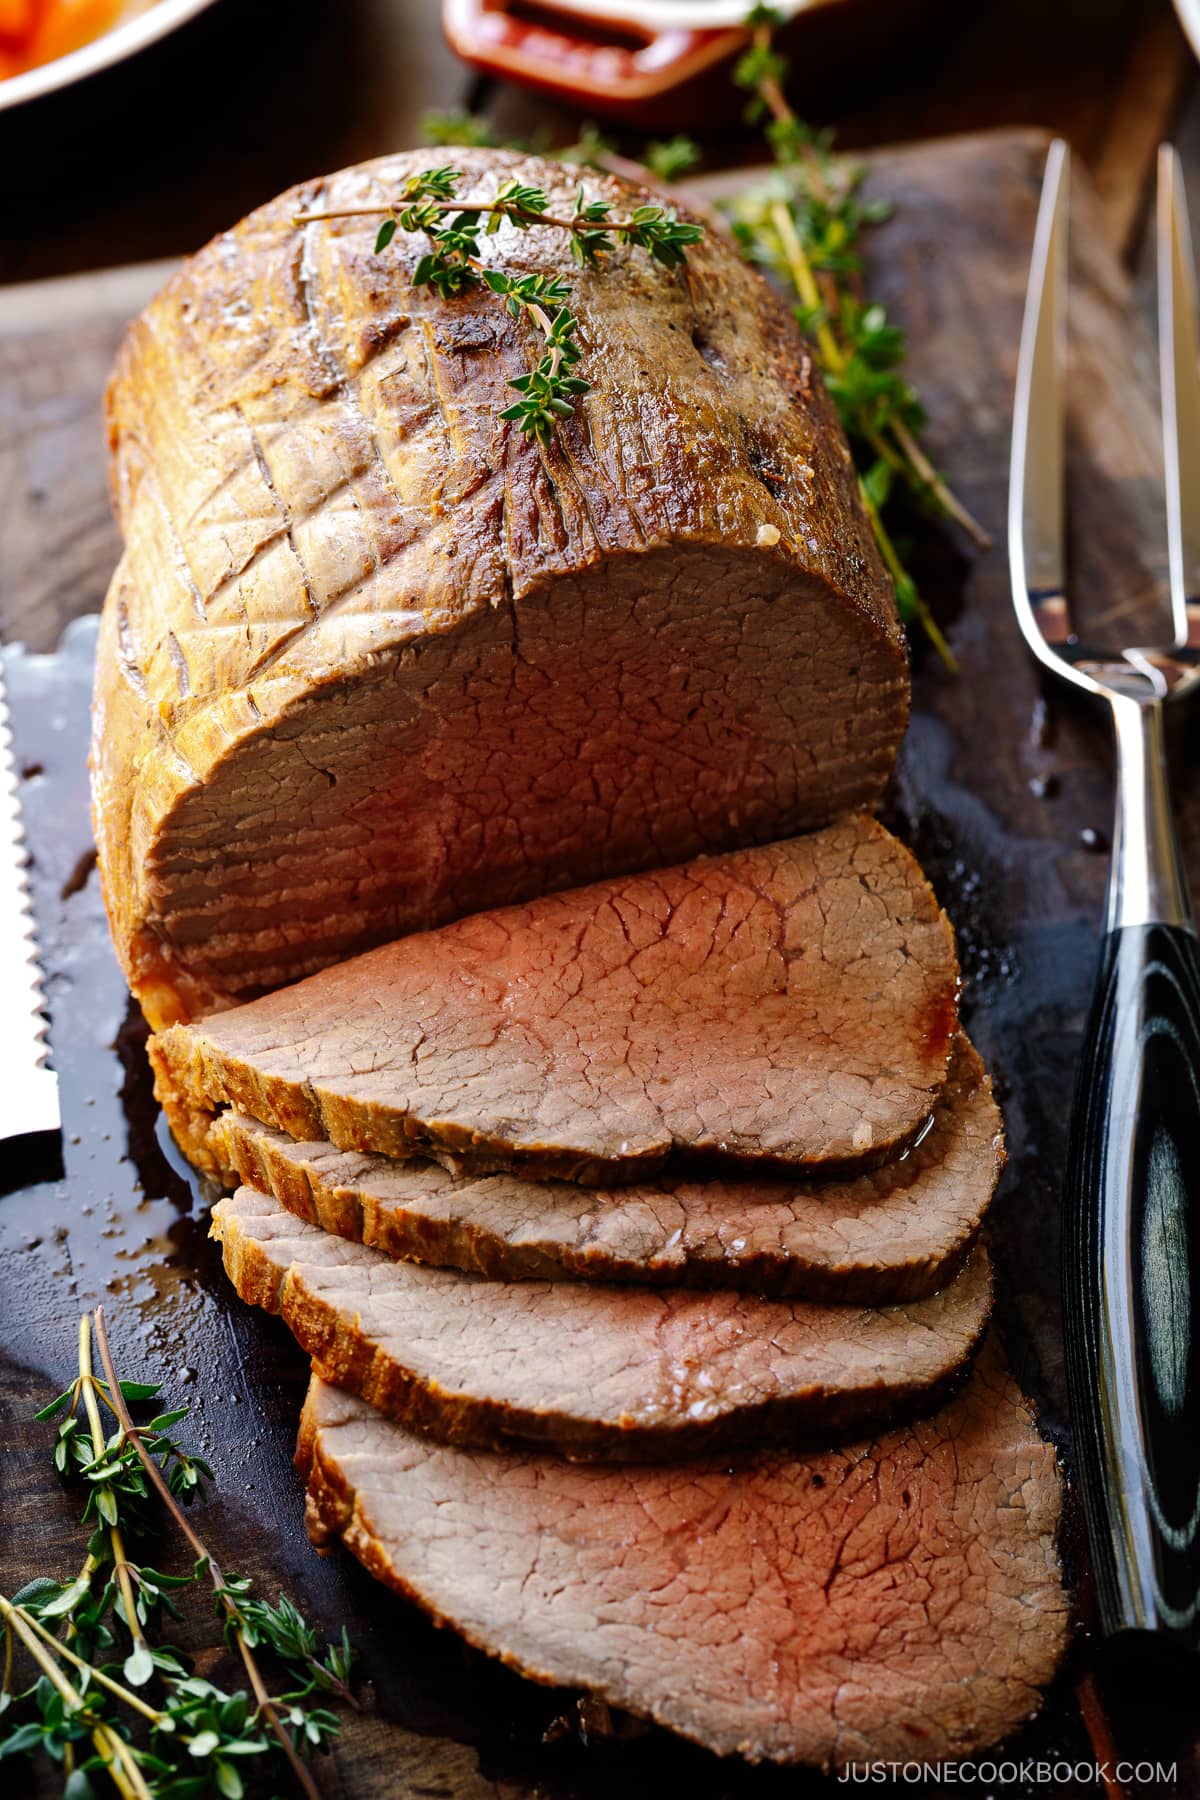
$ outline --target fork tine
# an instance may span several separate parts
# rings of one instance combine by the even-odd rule
[[[1040,660],[1064,672],[1051,646],[1068,642],[1072,635],[1065,589],[1065,369],[1069,148],[1057,138],[1049,149],[1038,216],[1018,361],[1009,492],[1009,552],[1014,604],[1024,637]]]
[[[1180,159],[1173,147],[1164,144],[1159,148],[1158,171],[1157,269],[1160,369],[1170,585],[1176,649],[1200,645],[1200,355],[1197,338],[1197,307],[1194,256]]]

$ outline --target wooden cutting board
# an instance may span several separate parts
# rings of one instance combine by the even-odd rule
[[[0,1198],[0,1584],[7,1593],[36,1572],[68,1573],[78,1559],[75,1504],[50,1474],[48,1430],[29,1415],[70,1378],[78,1310],[105,1302],[123,1373],[157,1377],[194,1408],[195,1442],[218,1468],[218,1497],[203,1521],[229,1567],[286,1590],[331,1631],[345,1621],[361,1654],[365,1704],[321,1774],[329,1792],[357,1796],[657,1796],[668,1783],[695,1796],[835,1794],[821,1777],[721,1763],[654,1730],[632,1739],[605,1737],[567,1695],[527,1685],[382,1592],[348,1559],[317,1560],[303,1536],[301,1487],[289,1461],[307,1368],[282,1325],[240,1305],[225,1287],[200,1200],[169,1166],[155,1132],[138,1022],[128,1016],[90,863],[84,763],[92,626],[68,623],[97,608],[119,549],[108,506],[100,401],[105,376],[124,323],[163,279],[160,265],[0,292],[0,623],[37,653],[10,657],[12,693],[67,1130],[65,1176]],[[917,646],[914,719],[889,803],[890,819],[922,857],[961,936],[968,1027],[996,1073],[1012,1154],[992,1228],[1001,1271],[1000,1321],[1019,1373],[1054,1437],[1067,1447],[1058,1313],[1057,1206],[1072,1074],[1089,989],[1105,862],[1085,840],[1108,842],[1110,761],[1102,720],[1039,682],[1011,623],[1003,547],[1010,390],[1045,141],[1011,133],[880,154],[872,181],[896,212],[871,238],[869,285],[911,334],[911,369],[928,405],[932,454],[998,541],[991,555],[970,557],[951,535],[921,529],[911,558],[962,662],[957,680]],[[1075,586],[1089,616],[1116,633],[1158,597],[1165,559],[1148,339],[1127,313],[1127,285],[1096,227],[1093,197],[1080,191],[1076,203],[1072,455]],[[1191,1705],[1173,1669],[1109,1668],[1084,1636],[1041,1717],[1010,1750],[1015,1759],[1091,1761],[1074,1683],[1095,1667],[1120,1754],[1178,1766],[1173,1778],[1140,1784],[1139,1796],[1198,1794]],[[1200,875],[1200,734],[1180,728],[1173,749],[1188,865]],[[1057,1793],[1096,1794],[1096,1782],[1055,1780]],[[178,1635],[192,1645],[212,1637],[204,1618]],[[1047,1783],[1015,1777],[1000,1788],[1031,1793]]]

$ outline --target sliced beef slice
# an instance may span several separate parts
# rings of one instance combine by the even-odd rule
[[[226,1270],[242,1298],[281,1315],[300,1344],[330,1376],[390,1416],[452,1443],[550,1445],[569,1456],[646,1459],[744,1443],[781,1443],[863,1428],[901,1410],[933,1405],[973,1353],[991,1307],[991,1274],[982,1248],[948,1287],[925,1301],[878,1310],[768,1300],[735,1293],[537,1282],[497,1283],[456,1271],[394,1261],[298,1220],[270,1198],[245,1187],[213,1208],[212,1230],[222,1243]]]
[[[570,277],[590,391],[544,447],[499,418],[538,355],[536,335],[483,286],[447,300],[411,280],[428,238],[403,231],[376,255],[377,223],[429,157],[421,149],[352,168],[280,195],[188,260],[128,332],[108,393],[113,486],[125,550],[105,604],[97,667],[92,769],[99,865],[118,956],[152,1025],[197,1016],[414,929],[548,890],[801,831],[878,800],[906,724],[906,647],[836,413],[788,310],[715,230],[673,271],[631,246]],[[487,200],[508,177],[544,188],[554,213],[570,212],[578,185],[620,215],[655,195],[611,176],[505,150],[454,149],[463,195]],[[486,244],[487,261],[501,270],[561,275],[568,254],[562,230],[503,226]],[[296,212],[366,207],[380,214],[295,225]]]
[[[938,1100],[930,1128],[908,1154],[857,1177],[782,1181],[664,1180],[657,1184],[586,1190],[565,1182],[531,1183],[514,1174],[457,1174],[421,1157],[405,1161],[339,1150],[327,1142],[300,1143],[244,1114],[224,1113],[214,1122],[209,1143],[227,1178],[272,1194],[295,1216],[397,1259],[455,1267],[497,1279],[581,1279],[737,1289],[771,1295],[874,1305],[923,1298],[955,1276],[969,1252],[1005,1161],[1001,1121],[982,1062],[965,1038],[959,1037],[947,1087]]]
[[[1055,1459],[993,1347],[987,1346],[963,1392],[935,1416],[857,1445],[798,1458],[770,1453],[733,1469],[725,1461],[624,1467],[571,1464],[545,1454],[466,1452],[445,1447],[381,1417],[358,1398],[313,1379],[296,1459],[309,1478],[309,1531],[318,1545],[339,1539],[372,1573],[472,1643],[538,1681],[582,1688],[723,1754],[836,1767],[853,1761],[954,1758],[996,1743],[1034,1712],[1066,1646],[1069,1617],[1055,1544],[1062,1495]]]
[[[912,855],[875,820],[862,814],[803,838],[551,896],[403,939],[234,1010],[168,1030],[150,1042],[159,1095],[184,1145],[203,1156],[207,1112],[226,1103],[305,1140],[323,1136],[340,1148],[403,1156],[419,1153],[599,1185],[657,1174],[676,1151],[744,1167],[872,1167],[909,1142],[924,1125],[944,1085],[956,1030],[958,973],[952,933]]]

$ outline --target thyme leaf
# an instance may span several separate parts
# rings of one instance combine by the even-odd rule
[[[297,214],[296,225],[339,218],[385,214],[374,243],[377,255],[387,248],[398,231],[426,236],[430,247],[418,259],[410,276],[414,287],[428,286],[448,302],[481,284],[502,299],[513,318],[526,318],[544,338],[544,353],[533,369],[508,381],[519,397],[498,416],[545,447],[561,421],[572,417],[578,400],[592,385],[576,370],[582,356],[569,285],[560,277],[546,274],[516,275],[487,266],[481,259],[480,238],[493,236],[505,220],[520,233],[538,227],[568,232],[572,257],[580,268],[598,267],[615,245],[640,248],[668,269],[685,264],[688,249],[703,237],[703,226],[679,218],[676,208],[649,203],[638,205],[625,217],[613,217],[609,202],[588,199],[581,184],[569,216],[553,215],[545,190],[510,178],[501,183],[492,201],[462,200],[458,192],[463,172],[442,165],[409,176],[395,204]]]
[[[189,1409],[170,1407],[138,1426],[128,1406],[157,1399],[159,1384],[117,1380],[101,1308],[80,1320],[77,1379],[35,1416],[57,1422],[53,1459],[63,1478],[84,1491],[81,1521],[92,1526],[82,1567],[69,1581],[39,1575],[10,1598],[0,1595],[4,1656],[0,1701],[0,1757],[43,1755],[62,1772],[64,1800],[90,1800],[101,1781],[127,1800],[190,1800],[216,1792],[230,1800],[277,1791],[287,1778],[311,1800],[318,1795],[305,1759],[326,1747],[340,1727],[328,1699],[355,1704],[350,1685],[353,1653],[344,1628],[339,1641],[325,1646],[291,1599],[281,1593],[274,1604],[254,1594],[250,1580],[224,1573],[182,1509],[203,1496],[213,1470],[171,1435]],[[164,1615],[180,1617],[172,1592],[209,1583],[228,1646],[241,1658],[249,1688],[229,1691],[196,1676],[181,1651],[146,1636]],[[130,1552],[158,1531],[164,1516],[180,1531],[196,1558],[190,1573],[171,1576]],[[284,1679],[283,1691],[271,1694],[256,1653],[269,1655]],[[17,1682],[18,1658],[33,1663],[35,1678],[23,1689]],[[103,1378],[93,1368],[93,1348],[99,1349]]]
[[[701,161],[702,153],[695,141],[684,135],[677,135],[668,140],[649,142],[644,148],[642,155],[643,162],[659,180],[669,184],[678,181],[693,171]]]
[[[949,668],[955,661],[926,603],[900,558],[882,514],[900,491],[933,515],[954,519],[982,549],[991,541],[932,465],[919,440],[925,417],[919,397],[902,371],[906,336],[864,292],[860,239],[863,229],[887,216],[887,205],[864,196],[865,167],[833,158],[831,134],[814,130],[797,116],[784,94],[790,64],[774,40],[779,17],[770,7],[758,5],[746,16],[752,40],[735,67],[734,81],[748,91],[747,119],[761,123],[776,165],[767,182],[736,197],[726,208],[735,236],[746,258],[768,268],[793,289],[797,321],[813,341],[819,365],[854,452],[861,494],[881,554],[895,587],[898,608],[905,621],[919,623]]]

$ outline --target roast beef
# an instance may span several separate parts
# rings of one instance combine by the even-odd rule
[[[788,311],[713,231],[676,270],[629,246],[570,278],[590,392],[544,448],[498,417],[541,352],[540,334],[483,287],[447,301],[410,280],[428,239],[401,231],[384,254],[372,248],[381,216],[295,226],[296,212],[395,202],[407,176],[440,159],[464,172],[463,195],[487,199],[509,175],[545,189],[556,212],[570,212],[578,186],[622,213],[653,195],[612,177],[506,151],[466,149],[394,155],[290,190],[193,256],[128,332],[108,394],[113,486],[126,548],[106,602],[98,663],[93,754],[96,835],[115,942],[131,986],[156,1026],[285,983],[374,942],[535,893],[805,829],[878,799],[906,722],[907,670],[904,642],[837,418]],[[486,258],[501,269],[562,274],[571,262],[562,230],[501,225]]]
[[[1055,1544],[1061,1492],[1054,1458],[995,1352],[986,1347],[965,1390],[936,1416],[855,1446],[797,1458],[773,1453],[732,1469],[726,1461],[648,1467],[577,1465],[540,1453],[467,1453],[437,1444],[377,1415],[359,1399],[314,1379],[307,1402],[297,1460],[309,1475],[309,1531],[319,1544],[339,1538],[374,1574],[479,1647],[539,1681],[583,1688],[722,1753],[827,1766],[879,1759],[937,1761],[993,1744],[1033,1713],[1065,1647],[1068,1617]]]
[[[338,1150],[326,1142],[302,1143],[243,1114],[223,1113],[215,1122],[209,1141],[227,1179],[269,1192],[298,1217],[398,1259],[453,1266],[498,1279],[562,1278],[735,1288],[760,1293],[874,1305],[921,1298],[953,1278],[969,1251],[1004,1162],[1001,1122],[982,1063],[962,1036],[928,1132],[909,1153],[875,1170],[842,1180],[735,1182],[678,1178],[606,1190],[584,1190],[564,1182],[529,1183],[518,1176],[455,1174],[426,1159],[398,1160]]]
[[[547,1445],[574,1457],[642,1458],[692,1454],[729,1445],[809,1442],[933,1404],[972,1354],[990,1311],[992,1276],[982,1247],[952,1284],[927,1300],[878,1310],[767,1300],[738,1293],[530,1281],[510,1283],[390,1259],[296,1219],[273,1199],[245,1187],[213,1208],[212,1229],[222,1242],[226,1270],[242,1298],[281,1314],[301,1346],[329,1375],[386,1414],[450,1442],[479,1445]]]
[[[178,1024],[150,1042],[159,1095],[184,1145],[205,1156],[205,1113],[227,1103],[298,1138],[404,1157],[418,1153],[600,1185],[654,1175],[680,1150],[748,1168],[874,1165],[910,1141],[926,1122],[945,1081],[956,1028],[957,967],[951,931],[911,854],[865,814],[802,838],[555,895],[404,938],[275,993],[192,1025]]]

